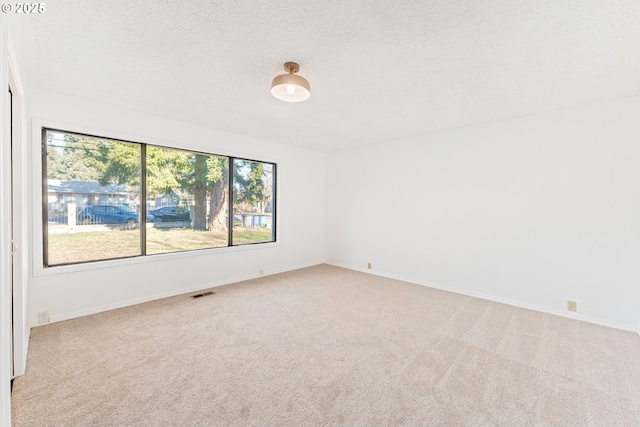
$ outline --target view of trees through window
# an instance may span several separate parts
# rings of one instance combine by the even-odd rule
[[[228,158],[159,147],[147,146],[146,159],[146,185],[148,213],[154,226],[147,229],[146,249],[149,254],[224,246],[228,245],[227,217],[228,213],[228,168]]]
[[[54,130],[44,130],[45,150],[43,156],[45,203],[44,227],[45,235],[45,266],[50,266],[125,257],[275,241],[274,212],[275,164],[115,140]],[[229,231],[230,193],[232,197],[233,225]]]
[[[234,159],[233,196],[234,213],[233,234],[233,245],[246,243],[265,242],[274,240],[272,233],[272,213],[274,176],[272,164],[246,160]],[[249,228],[262,230],[262,232],[249,235],[240,231]]]

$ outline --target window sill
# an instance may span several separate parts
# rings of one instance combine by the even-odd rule
[[[47,267],[34,265],[34,276],[38,277],[87,271],[93,271],[101,269],[134,266],[134,265],[177,260],[194,257],[217,256],[224,254],[253,250],[268,250],[280,246],[281,242],[271,242],[203,249],[179,252],[166,253],[115,259],[94,261],[78,264],[63,265]]]

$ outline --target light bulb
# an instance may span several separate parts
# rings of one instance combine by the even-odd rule
[[[288,85],[286,89],[288,94],[292,94],[295,93],[295,87],[291,85]]]

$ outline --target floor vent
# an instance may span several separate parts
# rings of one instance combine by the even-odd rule
[[[212,295],[215,294],[214,292],[210,291],[199,294],[193,295],[192,294],[191,298],[194,299],[200,298],[206,296]]]

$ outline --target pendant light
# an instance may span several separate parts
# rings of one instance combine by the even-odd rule
[[[308,81],[301,76],[296,74],[299,70],[299,64],[292,62],[286,62],[284,65],[284,70],[288,73],[278,75],[272,80],[271,89],[272,95],[278,99],[288,102],[299,102],[307,100],[310,96],[310,85]]]

